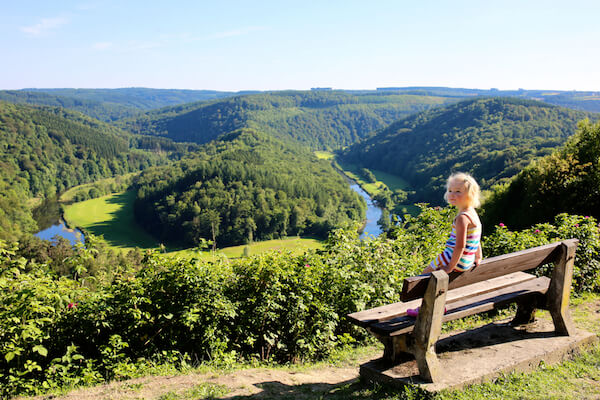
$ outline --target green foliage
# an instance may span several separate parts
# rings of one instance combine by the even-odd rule
[[[484,189],[507,180],[524,168],[534,158],[548,154],[575,133],[576,122],[590,115],[533,101],[504,98],[485,98],[465,101],[442,108],[434,109],[410,116],[392,124],[375,135],[355,144],[343,152],[342,160],[398,175],[407,180],[416,191],[415,195],[409,197],[409,202],[424,201],[440,205],[446,178],[453,171],[463,171],[472,173]]]
[[[154,151],[146,151],[130,148],[129,135],[115,128],[77,113],[58,108],[25,106],[0,102],[0,201],[0,238],[14,238],[24,232],[32,232],[35,228],[27,202],[27,198],[51,196],[73,186],[111,176],[120,175],[145,168],[152,165],[163,164],[169,161],[168,154]],[[180,157],[180,152],[172,152],[173,157]]]
[[[547,223],[537,224],[530,228],[520,231],[510,231],[504,222],[495,226],[495,231],[486,237],[483,248],[485,257],[503,254],[558,241],[574,238],[579,240],[574,267],[573,282],[573,289],[575,293],[600,291],[600,226],[594,217],[560,214],[556,216],[553,224]],[[550,270],[547,268],[537,272],[546,273]]]
[[[324,160],[320,160],[300,146],[289,145],[253,130],[245,129],[228,134],[220,141],[205,145],[202,151],[187,159],[167,167],[152,168],[145,171],[136,179],[137,196],[135,210],[137,222],[165,242],[186,244],[194,247],[201,238],[208,239],[221,246],[235,245],[299,234],[325,237],[331,229],[358,220],[364,215],[363,204],[358,195],[349,188],[341,176]]]
[[[559,150],[548,156],[533,162],[505,185],[495,187],[493,193],[484,205],[484,223],[490,225],[501,221],[516,228],[522,228],[536,223],[548,221],[552,216],[563,212],[594,216],[600,219],[600,123],[593,124],[586,120],[579,124],[577,133]]]
[[[99,274],[92,289],[90,279],[77,272],[87,267],[89,259],[103,256],[89,249],[79,249],[68,262],[75,278],[59,277],[43,264],[19,256],[19,247],[0,241],[0,396],[20,393],[36,393],[64,385],[88,384],[135,376],[148,365],[165,362],[185,368],[191,363],[206,360],[229,362],[237,358],[287,362],[326,358],[335,348],[363,342],[369,334],[347,321],[346,314],[399,301],[403,278],[418,274],[444,246],[456,210],[451,208],[432,208],[421,205],[422,212],[416,217],[405,215],[402,223],[394,225],[385,237],[360,241],[355,228],[333,230],[323,250],[311,250],[299,255],[283,252],[273,252],[232,260],[217,257],[211,262],[167,256],[154,252],[147,253],[138,271],[122,268],[111,275]],[[553,225],[542,224],[520,232],[511,232],[505,225],[483,239],[485,257],[572,237],[579,239],[573,287],[575,292],[600,291],[600,232],[595,218],[560,214]]]
[[[284,91],[240,96],[208,102],[186,104],[149,112],[136,118],[121,121],[119,125],[130,132],[165,136],[179,142],[207,143],[228,132],[243,128],[250,128],[265,132],[284,140],[295,139],[315,149],[334,149],[353,143],[357,140],[403,116],[454,100],[440,97],[381,93],[350,93],[341,91],[323,92]]]

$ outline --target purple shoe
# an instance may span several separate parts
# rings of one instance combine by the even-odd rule
[[[415,317],[415,319],[418,315],[420,307],[415,309],[407,309],[407,315],[410,317]],[[444,315],[447,311],[446,306],[444,309]]]

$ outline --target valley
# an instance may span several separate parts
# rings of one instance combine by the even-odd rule
[[[596,296],[600,289],[599,167],[600,125],[597,112],[571,109],[526,98],[524,93],[491,97],[467,90],[431,88],[387,91],[292,91],[242,94],[204,93],[212,98],[154,109],[157,99],[139,102],[144,90],[127,99],[127,92],[64,91],[42,94],[9,94],[16,104],[0,100],[0,327],[0,396],[39,394],[171,371],[188,371],[190,366],[283,365],[334,362],[339,351],[354,351],[369,344],[365,330],[357,329],[345,315],[399,301],[404,278],[417,275],[444,246],[456,211],[442,205],[445,178],[450,171],[465,170],[474,174],[484,189],[485,200],[479,212],[484,222],[484,258],[571,238],[579,240],[572,284],[573,296]],[[53,225],[62,214],[69,227],[81,229],[86,238],[85,246],[73,246],[68,240],[46,241],[32,234]],[[589,106],[595,96],[561,94],[561,102]],[[46,103],[79,104],[79,112],[52,104],[30,104],[41,99]],[[88,99],[68,102],[66,96],[84,96]],[[357,230],[366,221],[362,237]]]

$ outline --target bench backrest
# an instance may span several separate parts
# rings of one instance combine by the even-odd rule
[[[476,268],[463,272],[453,272],[449,274],[449,279],[448,290],[468,285],[515,272],[531,270],[545,264],[558,262],[563,252],[563,243],[568,246],[574,246],[579,242],[575,239],[570,239],[563,242],[557,242],[550,244],[485,259]],[[410,277],[404,280],[401,299],[404,302],[416,299],[423,297],[426,290],[430,275]]]

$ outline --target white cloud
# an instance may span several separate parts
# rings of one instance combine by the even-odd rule
[[[98,43],[94,43],[92,47],[96,50],[105,50],[111,47],[112,47],[113,43],[111,42],[96,42]]]
[[[208,36],[207,39],[221,39],[226,38],[246,35],[254,32],[266,30],[265,27],[254,26],[252,27],[248,27],[229,31],[219,32]]]
[[[25,26],[20,28],[21,31],[31,36],[41,36],[51,30],[59,27],[68,23],[70,21],[64,17],[57,17],[55,18],[43,18],[39,23],[29,26]]]

